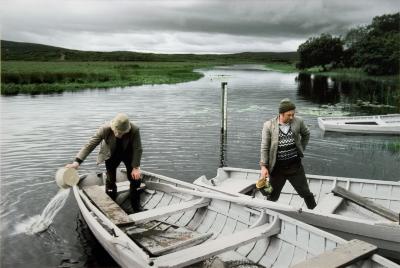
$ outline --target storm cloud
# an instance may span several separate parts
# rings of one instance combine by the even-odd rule
[[[378,1],[374,0],[332,1],[325,0],[235,1],[213,0],[138,1],[116,0],[3,0],[1,13],[2,39],[7,40],[39,43],[75,49],[103,51],[125,50],[164,53],[231,53],[249,51],[295,51],[300,44],[310,37],[325,33],[336,35],[344,35],[350,28],[370,23],[374,16],[398,12],[398,0]]]

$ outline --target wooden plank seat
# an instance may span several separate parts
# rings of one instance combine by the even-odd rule
[[[324,213],[334,213],[334,212],[339,206],[342,202],[343,200],[344,199],[331,193],[328,193],[323,197],[321,201],[320,200],[314,210],[317,211]]]
[[[251,180],[239,179],[235,178],[227,180],[217,181],[217,182],[213,179],[209,180],[204,176],[202,176],[197,179],[196,180],[196,184],[200,185],[207,188],[212,189],[216,191],[222,192],[226,194],[228,191],[228,193],[236,195],[237,193],[241,193],[244,194],[249,192],[255,188],[255,185],[256,181]]]
[[[203,242],[211,237],[214,233],[201,233],[187,229],[187,228],[160,221],[152,221],[142,224],[138,224],[128,228],[125,231],[134,241],[153,256],[157,256],[179,250],[188,247],[196,245]]]
[[[89,186],[82,188],[85,193],[93,202],[99,209],[103,213],[116,225],[122,225],[130,223],[131,221],[128,214],[113,200],[106,194],[103,187],[95,185],[96,186]]]
[[[383,206],[364,197],[347,190],[342,187],[338,186],[337,186],[331,191],[334,193],[350,201],[355,203],[360,206],[365,208],[377,214],[390,220],[395,222],[399,222],[400,214],[393,211]]]
[[[165,255],[158,257],[154,261],[157,267],[182,267],[190,265],[231,250],[252,242],[275,235],[280,233],[280,221],[278,217],[275,217],[274,222],[265,224],[256,227],[237,232],[227,236],[219,237],[217,240],[207,241],[201,244]]]
[[[157,207],[157,208],[129,215],[114,201],[104,192],[104,187],[98,186],[90,186],[88,187],[84,187],[83,190],[86,194],[94,203],[114,224],[119,225],[123,225],[133,223],[142,223],[150,221],[159,218],[171,215],[176,213],[183,212],[195,209],[209,205],[210,200],[205,198],[199,198],[184,202],[168,206],[162,207]]]
[[[171,205],[161,207],[157,207],[153,209],[129,215],[131,221],[137,224],[143,223],[159,218],[172,215],[179,212],[183,212],[207,206],[211,199],[203,198],[197,198],[192,200]]]
[[[327,268],[340,267],[344,267],[354,263],[375,253],[378,248],[374,245],[365,242],[360,240],[355,239],[340,245],[334,249],[330,251],[325,252],[315,257],[302,262],[291,267],[294,268],[318,268],[323,267]]]

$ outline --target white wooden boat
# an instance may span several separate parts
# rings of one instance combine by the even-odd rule
[[[307,209],[303,199],[299,196],[290,183],[286,183],[277,203],[288,206],[288,208],[302,208],[302,212],[287,212],[283,210],[276,210],[292,217],[323,229],[347,239],[360,239],[378,246],[382,255],[400,260],[400,227],[399,223],[400,201],[400,182],[359,179],[312,175],[307,175],[311,191],[315,196],[317,207],[313,210]],[[259,170],[226,167],[218,169],[217,177],[209,180],[202,176],[193,183],[232,196],[252,195],[260,199],[267,199],[258,191],[254,191],[256,182],[261,174]],[[337,196],[332,191],[342,195]]]
[[[400,134],[400,114],[391,114],[387,115],[364,116],[342,117],[318,117],[318,124],[320,128],[324,131],[349,132],[356,133],[379,134]]]
[[[144,172],[143,180],[146,186],[141,196],[141,205],[148,210],[129,215],[130,208],[128,194],[129,182],[124,181],[125,175],[118,174],[118,196],[115,203],[105,194],[102,176],[90,175],[82,177],[80,183],[72,188],[82,215],[96,238],[121,267],[224,267],[221,265],[248,267],[259,266],[268,267],[335,267],[352,264],[352,267],[399,267],[398,265],[374,253],[376,247],[362,241],[348,241],[279,213],[263,208],[265,201],[258,199],[251,200],[246,197],[234,197],[209,191],[199,191],[200,187],[156,174]],[[289,211],[295,210],[276,203],[273,208]]]

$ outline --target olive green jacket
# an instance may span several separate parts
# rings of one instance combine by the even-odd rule
[[[279,115],[265,122],[262,130],[262,134],[260,165],[267,167],[270,173],[271,173],[275,165],[276,161],[278,147],[279,131]],[[305,149],[309,141],[310,136],[310,132],[308,128],[304,122],[302,118],[295,116],[291,123],[291,129],[294,135],[296,145],[299,156],[302,157]]]
[[[94,136],[89,140],[87,144],[82,147],[82,148],[76,156],[76,157],[79,162],[83,162],[90,153],[101,143],[99,153],[97,159],[97,164],[99,164],[110,158],[116,147],[116,138],[111,128],[110,123],[106,123],[98,129]],[[140,135],[139,128],[132,123],[130,123],[131,127],[130,131],[122,136],[122,144],[124,152],[130,145],[132,150],[133,155],[131,164],[133,168],[139,167],[141,159],[142,153],[142,148]]]

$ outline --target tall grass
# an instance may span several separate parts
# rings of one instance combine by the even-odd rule
[[[205,62],[194,63],[180,62],[38,62],[16,61],[7,61],[2,63],[1,83],[2,85],[1,94],[6,95],[13,95],[21,93],[33,94],[48,93],[53,93],[65,91],[72,91],[90,88],[100,88],[121,87],[146,84],[164,84],[184,82],[199,79],[203,75],[192,70],[196,68],[210,66]]]

